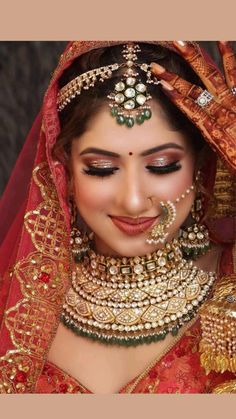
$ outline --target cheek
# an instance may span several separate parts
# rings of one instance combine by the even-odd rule
[[[155,192],[156,196],[158,196],[160,200],[167,201],[169,200],[173,202],[176,208],[176,220],[171,229],[179,227],[187,218],[191,209],[194,199],[195,193],[194,191],[188,194],[187,195],[186,190],[190,188],[190,186],[194,184],[193,174],[194,170],[193,160],[189,159],[183,163],[182,168],[178,171],[168,176],[164,177],[155,185],[156,189]],[[175,203],[176,198],[180,198],[182,194],[185,194],[185,198],[179,200],[181,202]]]
[[[89,211],[101,211],[108,206],[112,198],[112,189],[108,186],[106,181],[81,174],[77,174],[74,178],[74,190],[75,200],[81,215],[87,216]]]
[[[160,199],[164,200],[168,200],[175,201],[176,198],[181,196],[193,183],[193,171],[192,167],[187,167],[187,166],[169,175],[159,179],[155,184],[155,189],[156,195],[160,197]]]

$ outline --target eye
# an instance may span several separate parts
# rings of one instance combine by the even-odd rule
[[[173,172],[181,169],[182,166],[181,165],[179,162],[180,161],[176,161],[172,163],[167,165],[149,165],[145,167],[152,173],[157,174],[165,174]]]
[[[106,168],[108,167],[101,168],[103,167],[98,168],[98,167],[89,166],[88,168],[84,168],[83,171],[86,175],[101,177],[107,177],[112,175],[119,169],[116,167],[112,167]]]

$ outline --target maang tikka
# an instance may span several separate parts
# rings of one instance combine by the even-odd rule
[[[116,63],[90,70],[76,77],[59,90],[57,102],[59,113],[75,98],[82,93],[83,90],[87,90],[94,87],[97,82],[102,82],[112,77],[113,73],[121,68],[125,69],[121,79],[115,84],[114,89],[108,96],[111,115],[116,118],[117,123],[132,128],[135,122],[140,125],[146,120],[150,119],[152,115],[151,109],[147,102],[152,98],[148,91],[147,84],[160,84],[160,81],[151,73],[151,65],[147,63],[139,63],[137,55],[141,50],[138,44],[130,43],[123,46],[122,54],[124,62],[120,64]],[[146,83],[142,82],[140,70],[146,73]]]
[[[140,125],[146,120],[150,119],[152,115],[151,108],[147,103],[152,97],[148,92],[147,85],[140,80],[140,76],[137,70],[139,68],[147,73],[147,83],[152,83],[159,84],[160,81],[152,79],[151,76],[150,66],[146,64],[141,64],[137,63],[138,58],[137,53],[141,51],[139,45],[129,44],[123,48],[122,54],[126,61],[124,65],[127,68],[121,80],[115,84],[114,91],[107,96],[111,101],[110,105],[111,109],[111,114],[116,118],[117,122],[121,125],[125,124],[128,127],[132,127],[135,122]],[[136,111],[134,116],[132,111]]]

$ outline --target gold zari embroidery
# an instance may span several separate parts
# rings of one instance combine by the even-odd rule
[[[44,254],[57,259],[63,259],[68,258],[68,251],[67,249],[68,245],[66,232],[64,218],[59,205],[57,196],[51,180],[51,176],[45,164],[43,164],[35,168],[33,175],[34,182],[39,186],[44,201],[35,209],[26,213],[25,216],[25,226],[31,237],[36,249]]]
[[[222,161],[218,157],[217,164],[215,181],[213,193],[207,212],[207,217],[215,219],[223,217],[232,216],[236,215],[235,199],[236,181],[236,177],[230,174],[227,168]]]
[[[49,169],[46,163],[42,163],[33,170],[33,180],[40,189],[43,200],[36,208],[26,213],[25,218],[25,227],[31,238],[36,250],[17,262],[11,271],[12,279],[17,279],[22,295],[14,305],[7,309],[4,315],[5,326],[9,333],[14,349],[8,350],[6,354],[0,358],[0,393],[28,393],[33,392],[37,378],[42,368],[48,344],[59,321],[59,311],[66,291],[68,277],[70,269],[69,262],[69,254],[64,216],[59,205],[56,191],[52,181]],[[13,285],[17,287],[16,280]],[[23,235],[27,233],[23,230]]]

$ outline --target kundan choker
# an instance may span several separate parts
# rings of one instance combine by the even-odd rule
[[[215,280],[215,274],[211,272],[205,272],[193,265],[193,261],[187,261],[183,257],[178,240],[174,239],[171,243],[166,243],[163,248],[145,256],[116,258],[99,255],[91,250],[81,263],[77,264],[72,274],[72,284],[66,296],[61,319],[64,324],[77,334],[109,344],[126,345],[131,345],[135,346],[142,343],[149,343],[164,339],[168,333],[177,334],[181,326],[195,316],[199,307],[206,298]]]

